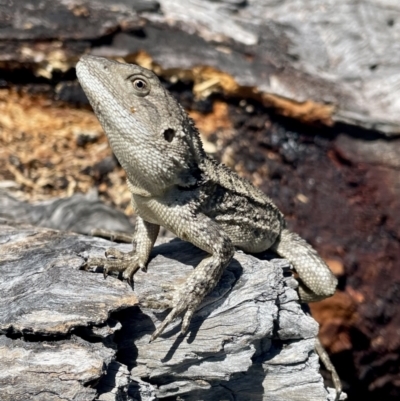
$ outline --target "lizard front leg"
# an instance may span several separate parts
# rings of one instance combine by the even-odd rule
[[[149,258],[149,256],[158,235],[160,226],[155,224],[150,223],[139,217],[137,219],[135,232],[133,238],[134,250],[128,253],[124,253],[114,248],[107,249],[105,253],[106,258],[90,258],[86,263],[86,268],[102,266],[105,278],[110,271],[123,272],[123,276],[128,282],[132,281],[133,276],[140,268],[145,269]]]
[[[183,221],[186,223],[181,230],[176,230],[177,235],[183,239],[192,243],[196,246],[209,253],[210,255],[201,261],[183,284],[175,288],[168,298],[160,299],[160,296],[148,297],[140,303],[144,306],[156,309],[161,309],[172,308],[170,313],[152,335],[150,341],[154,340],[163,332],[167,325],[184,312],[181,330],[182,335],[188,330],[191,319],[194,313],[207,294],[214,288],[221,278],[224,269],[230,262],[234,254],[234,247],[228,236],[218,224],[203,214],[191,215],[189,220],[183,213]]]

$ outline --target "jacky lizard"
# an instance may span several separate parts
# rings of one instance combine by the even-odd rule
[[[223,165],[216,162],[205,153],[198,131],[184,110],[162,85],[154,73],[137,65],[124,64],[93,56],[83,56],[77,66],[78,78],[108,138],[113,151],[126,173],[128,186],[132,196],[132,206],[138,217],[134,238],[135,250],[126,254],[111,248],[105,253],[112,258],[92,258],[86,263],[90,266],[103,265],[105,274],[110,271],[122,271],[124,278],[130,281],[137,270],[145,267],[161,226],[165,227],[182,239],[192,243],[209,254],[193,271],[184,284],[176,288],[168,300],[152,300],[160,307],[173,309],[152,336],[152,340],[158,337],[172,320],[183,314],[181,333],[187,332],[191,318],[204,297],[216,286],[224,270],[233,256],[235,247],[252,254],[271,249],[291,262],[299,277],[299,295],[301,302],[313,302],[329,297],[335,292],[337,280],[315,250],[302,238],[287,229],[283,215],[272,201],[264,193]]]

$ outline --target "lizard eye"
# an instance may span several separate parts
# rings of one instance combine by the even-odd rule
[[[146,88],[146,84],[143,80],[139,79],[135,79],[133,83],[136,89],[141,90]]]
[[[144,78],[140,77],[132,77],[131,80],[135,94],[139,96],[146,96],[150,91],[150,85],[148,81]]]

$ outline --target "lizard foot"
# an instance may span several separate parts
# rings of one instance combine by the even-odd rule
[[[123,272],[123,278],[127,280],[131,284],[134,275],[140,268],[145,269],[145,265],[140,262],[138,257],[135,252],[124,253],[114,248],[108,248],[105,253],[106,258],[99,258],[97,257],[91,258],[86,261],[85,268],[89,268],[101,266],[103,267],[103,272],[105,279],[109,272],[115,271],[119,272]]]
[[[192,316],[203,299],[199,298],[196,293],[187,291],[186,287],[183,286],[177,289],[175,288],[174,292],[169,291],[147,297],[140,301],[140,305],[153,309],[167,309],[172,308],[171,311],[151,336],[150,343],[160,336],[167,326],[180,315],[184,313],[181,329],[181,334],[185,334],[189,327]]]

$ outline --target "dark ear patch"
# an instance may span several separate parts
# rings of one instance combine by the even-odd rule
[[[173,142],[172,141],[175,135],[175,130],[168,128],[163,133],[165,140],[169,142]]]

